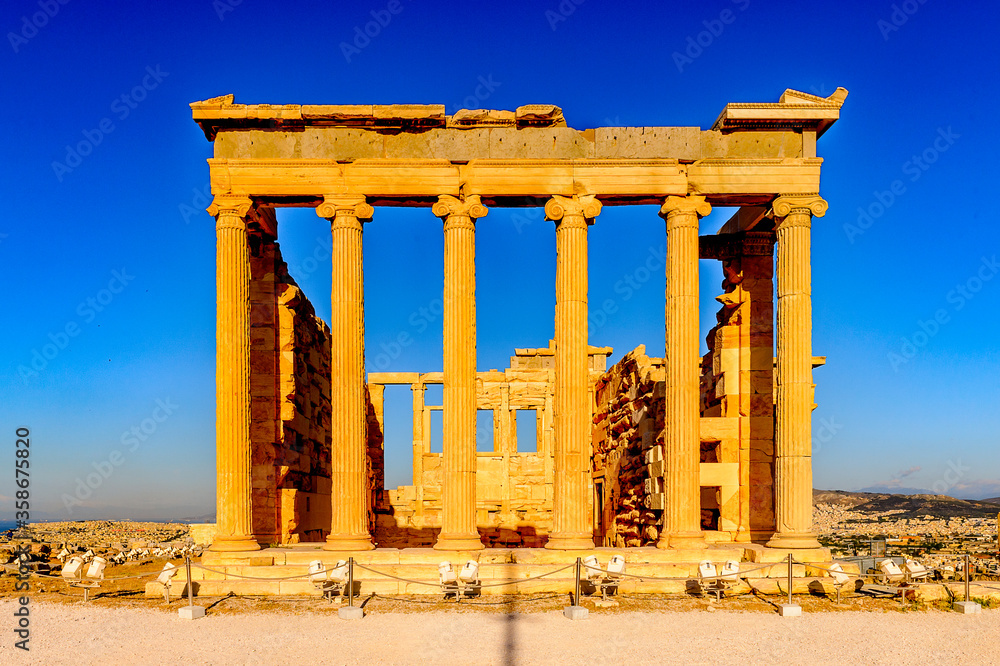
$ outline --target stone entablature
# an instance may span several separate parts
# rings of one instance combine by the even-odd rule
[[[669,195],[704,194],[712,205],[749,205],[769,202],[776,193],[805,194],[818,192],[821,160],[815,156],[815,137],[838,118],[845,91],[838,90],[829,100],[786,90],[780,103],[752,105],[750,111],[731,104],[712,130],[689,127],[598,128],[578,130],[555,123],[525,123],[498,127],[488,120],[457,123],[443,113],[443,106],[414,105],[327,107],[252,105],[233,104],[232,95],[191,104],[195,119],[215,142],[215,157],[210,160],[213,190],[266,198],[313,197],[286,202],[291,205],[309,205],[323,193],[358,192],[372,200],[430,206],[441,195],[481,195],[488,206],[497,202],[492,198],[568,196],[587,192],[599,195],[603,205],[653,203]],[[549,105],[535,105],[518,110],[539,108],[560,110]]]

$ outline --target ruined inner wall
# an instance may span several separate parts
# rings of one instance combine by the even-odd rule
[[[702,360],[699,481],[702,531],[710,542],[743,542],[768,539],[774,531],[773,318],[772,257],[752,256],[725,260],[723,290],[717,325],[708,333],[708,351]],[[593,472],[596,501],[600,508],[595,513],[596,536],[601,545],[619,547],[653,545],[658,538],[664,506],[664,394],[665,373],[662,358],[647,357],[644,346],[638,346],[597,380],[593,435]]]
[[[494,370],[477,373],[477,409],[493,411],[493,451],[477,451],[476,486],[477,527],[484,545],[499,547],[543,547],[552,528],[554,445],[553,412],[554,380],[554,351],[551,347],[536,349],[517,349],[511,360],[511,367],[503,371]],[[380,547],[413,547],[433,545],[441,525],[443,453],[431,452],[430,413],[442,407],[424,404],[422,386],[442,382],[441,373],[407,373],[406,377],[416,389],[414,428],[414,484],[385,491],[385,505],[377,517],[376,541]],[[517,442],[518,410],[534,410],[536,421],[536,442]],[[590,366],[592,380],[604,371],[610,348],[590,348]],[[369,392],[380,395],[388,376],[375,373],[369,377]],[[371,427],[369,448],[381,450],[381,440],[375,445]],[[531,418],[522,411],[519,418]]]
[[[663,459],[664,370],[663,359],[647,357],[644,345],[640,345],[602,375],[595,384],[595,409],[592,434],[593,451],[592,466],[598,509],[595,513],[595,535],[599,545],[615,547],[654,545],[658,539],[661,520],[662,498],[662,479],[648,474],[648,464]]]
[[[330,335],[327,325],[316,316],[312,305],[289,274],[277,243],[259,230],[251,234],[251,360],[252,520],[254,536],[262,544],[322,540],[329,529],[331,514],[330,489]]]

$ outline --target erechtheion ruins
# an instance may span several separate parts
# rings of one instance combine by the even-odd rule
[[[837,119],[848,92],[840,88],[827,99],[787,89],[776,103],[729,103],[709,130],[692,127],[569,127],[557,105],[527,105],[514,111],[464,110],[446,116],[443,105],[246,105],[224,96],[191,104],[193,116],[215,148],[209,163],[217,232],[217,530],[205,563],[217,566],[303,565],[307,558],[354,556],[358,562],[434,562],[449,550],[487,562],[569,562],[581,552],[610,546],[642,554],[637,561],[692,563],[715,551],[758,561],[777,561],[793,549],[804,562],[830,559],[811,531],[813,368],[824,360],[812,354],[810,235],[812,218],[824,216],[816,141]],[[443,372],[365,373],[363,227],[377,223],[381,206],[422,207],[443,223]],[[555,227],[556,277],[553,339],[544,347],[515,350],[509,369],[485,372],[476,367],[476,227],[492,208],[541,206]],[[610,350],[588,339],[588,227],[599,223],[604,206],[656,204],[666,227],[665,345],[637,347],[608,369]],[[288,272],[278,247],[277,207],[310,207],[332,226],[332,323],[327,328]],[[388,384],[410,386],[413,402],[413,486],[383,489],[383,391]],[[700,356],[699,307],[698,271],[700,258],[721,261],[725,276],[717,324],[707,336],[708,354]],[[494,452],[477,452],[477,410],[493,410]],[[516,417],[534,411],[538,441],[525,451],[515,443]],[[732,217],[715,233],[700,234],[699,220],[718,207],[732,208]],[[428,423],[432,411],[443,411],[443,453],[431,452]],[[443,404],[426,404],[425,389],[443,384]]]

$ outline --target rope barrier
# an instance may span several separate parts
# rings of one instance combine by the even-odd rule
[[[846,575],[855,578],[880,578],[888,575],[882,572],[876,573],[863,573],[853,574],[846,571],[839,571],[824,567],[817,564],[800,562],[793,558],[793,563],[807,566],[831,573]],[[912,589],[915,587],[923,585],[937,585],[944,584],[946,581],[920,580],[907,581],[907,588],[898,587],[895,589]]]
[[[575,567],[575,563],[574,563],[546,573],[526,578],[509,580],[510,581],[490,584],[482,584],[478,586],[479,588],[494,587],[535,580]]]
[[[746,569],[741,566],[740,572],[710,576],[658,576],[642,575],[625,572],[609,572],[603,568],[581,563],[584,568],[601,574],[607,578],[630,578],[642,581],[684,581],[697,580],[701,582],[717,580],[733,580],[734,574],[738,580],[755,571],[772,568],[788,562],[787,558],[779,562],[762,564]],[[303,580],[312,581],[317,574],[326,574],[340,567],[329,568],[286,577],[260,577],[243,575],[216,569],[192,562],[191,566],[230,578],[258,581],[282,581]],[[548,572],[532,576],[476,585],[479,589],[505,586],[542,579],[575,567],[572,563]],[[377,575],[402,582],[436,588],[440,587],[440,582],[431,582],[401,577],[354,562],[354,566]],[[862,573],[854,574],[825,567],[819,564],[802,562],[791,556],[791,563],[810,567],[829,573],[846,575],[854,578],[875,579],[886,575],[882,573]],[[897,592],[925,585],[943,585],[947,588],[946,581],[909,581],[904,586],[886,585],[881,586]],[[99,583],[159,577],[163,570],[138,575],[99,579]],[[31,576],[74,582],[60,576],[32,571]],[[969,580],[983,588],[1000,591],[1000,587],[984,585],[983,581]],[[381,598],[402,601],[411,601],[382,595]],[[782,580],[786,577],[779,577],[774,580]],[[800,576],[795,580],[804,580]],[[534,599],[522,599],[529,602]],[[541,599],[552,597],[537,597]],[[477,605],[490,605],[481,603]]]
[[[552,594],[543,596],[524,598],[520,598],[513,600],[509,600],[494,602],[473,602],[469,601],[463,602],[462,606],[496,606],[537,601],[556,598],[561,598],[565,596],[564,594]],[[440,604],[442,600],[424,600],[408,599],[383,595],[376,593],[372,593],[370,598],[376,598],[394,601],[410,603],[433,604]]]
[[[429,583],[425,581],[420,581],[404,578],[381,572],[359,564],[355,562],[353,566],[397,580],[413,584],[437,587],[439,587],[440,583]]]
[[[197,563],[192,562],[190,566],[226,576],[250,580],[265,581],[285,581],[302,579],[309,580],[311,576],[319,573],[324,573],[328,570],[325,569],[321,572],[318,571],[303,575],[301,574],[285,577],[257,577],[249,576],[213,569]]]
[[[534,580],[555,574],[575,566],[574,563],[546,573],[531,577],[525,578],[513,579],[502,582],[476,585],[476,587],[481,588],[495,587]],[[356,567],[393,579],[408,583],[436,587],[441,587],[439,582],[430,583],[411,579],[407,579],[378,571],[355,562]]]
[[[705,581],[722,579],[731,580],[733,575],[736,575],[738,579],[744,574],[759,570],[776,566],[782,564],[780,563],[769,563],[746,569],[741,566],[740,570],[737,574],[720,574],[713,576],[708,576],[664,577],[657,577],[653,576],[632,574],[625,572],[608,573],[605,569],[582,563],[582,566],[593,571],[599,571],[609,576],[621,576],[639,579],[642,581],[648,580],[653,581],[659,580],[664,581],[677,581],[700,580]]]
[[[133,576],[129,576],[110,578],[93,579],[102,582],[112,582],[122,580],[137,579],[152,576],[158,576],[163,571],[157,571]],[[61,577],[63,576],[48,574],[44,574],[37,572],[32,572],[31,575],[44,578],[48,578],[64,580],[76,580],[74,579],[68,579]]]

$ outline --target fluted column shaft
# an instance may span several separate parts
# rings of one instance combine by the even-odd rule
[[[812,529],[811,417],[813,398],[811,333],[812,329],[811,287],[811,217],[825,215],[828,203],[817,197],[778,197],[773,206],[777,239],[777,331],[776,338],[777,348],[775,428],[775,514],[777,531],[766,545],[778,548],[816,548],[820,546]]]
[[[588,260],[587,227],[601,211],[601,204],[594,196],[554,197],[545,206],[547,218],[556,222],[556,238],[557,252],[555,320],[554,455],[553,528],[546,545],[549,549],[585,549],[594,547],[592,518],[589,507],[590,444],[591,440],[591,410],[588,401]]]
[[[217,388],[216,423],[217,491],[217,527],[211,551],[247,551],[260,549],[252,534],[250,351],[250,264],[246,217],[252,202],[246,197],[219,195],[207,211],[217,218],[217,342],[216,369]]]
[[[665,218],[667,238],[665,332],[665,372],[664,489],[666,493],[663,528],[657,546],[663,548],[706,548],[700,520],[700,471],[699,287],[699,219],[711,212],[711,206],[701,196],[671,197],[662,206],[660,214]]]
[[[368,501],[370,496],[366,469],[367,429],[366,389],[364,359],[364,307],[362,231],[362,220],[370,219],[374,211],[361,196],[328,196],[317,209],[317,215],[331,221],[332,244],[331,327],[331,492],[332,514],[330,533],[324,546],[325,550],[368,550],[373,548],[368,521]]]
[[[443,550],[477,550],[483,548],[476,524],[476,468],[477,458],[476,435],[477,416],[476,383],[475,224],[475,220],[487,213],[478,196],[469,196],[463,200],[452,196],[441,196],[432,211],[444,221],[443,373],[443,449],[442,528],[434,547]]]

